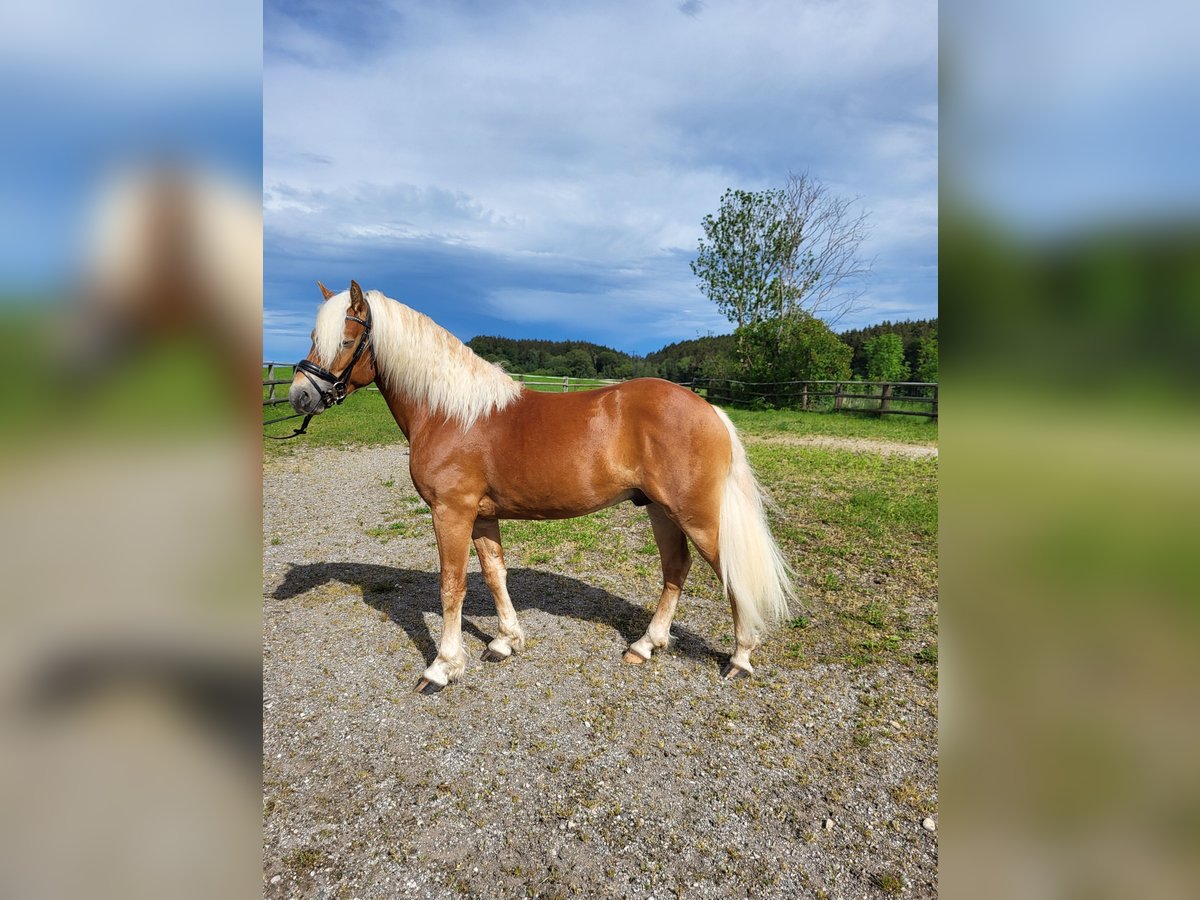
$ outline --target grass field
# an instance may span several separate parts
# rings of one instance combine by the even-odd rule
[[[764,436],[774,434],[817,435],[893,441],[918,445],[936,445],[938,438],[938,421],[912,416],[880,416],[850,412],[806,412],[790,410],[759,411],[727,408],[728,415],[743,434]]]

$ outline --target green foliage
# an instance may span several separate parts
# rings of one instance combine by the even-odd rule
[[[921,341],[929,337],[937,338],[938,328],[938,318],[923,320],[907,320],[893,323],[887,319],[881,323],[863,328],[848,330],[840,333],[840,338],[852,348],[854,354],[851,362],[852,374],[863,379],[867,378],[866,359],[863,347],[871,338],[883,333],[892,333],[898,335],[903,342],[905,359],[911,372],[918,371],[918,361]]]
[[[904,381],[908,378],[909,369],[904,357],[904,348],[900,337],[892,332],[877,335],[866,342],[863,349],[866,360],[866,374],[869,381]]]
[[[564,363],[567,375],[572,377],[587,378],[595,377],[597,373],[596,368],[596,361],[594,357],[581,347],[576,347],[567,352],[564,358]]]
[[[552,341],[537,339],[517,339],[481,335],[471,339],[466,345],[484,359],[502,364],[507,371],[518,373],[617,379],[659,374],[655,366],[644,359],[604,346],[584,341]]]
[[[736,333],[741,361],[742,380],[754,382],[772,382],[845,379],[849,377],[851,350],[820,320],[801,311],[783,318],[763,321],[741,327]]]
[[[939,358],[938,339],[935,335],[930,337],[922,338],[919,345],[917,357],[917,363],[914,370],[916,380],[926,382],[938,382]]]
[[[785,308],[784,283],[781,276],[789,254],[794,251],[788,226],[785,193],[779,190],[751,191],[727,189],[722,196],[718,215],[705,215],[701,223],[705,236],[698,242],[697,257],[689,264],[700,289],[732,323],[741,327],[781,315]]]
[[[735,346],[735,337],[730,335],[708,336],[672,343],[657,351],[647,354],[645,361],[656,369],[658,376],[677,382],[690,382],[699,377],[715,377],[711,368],[732,358]]]
[[[716,216],[706,215],[701,223],[704,233],[691,266],[701,291],[739,328],[762,321],[788,317],[802,310],[816,316],[844,313],[859,294],[852,285],[869,271],[870,265],[859,258],[858,250],[868,233],[866,212],[855,212],[856,201],[840,199],[807,174],[790,174],[783,188],[760,191],[725,190]]]

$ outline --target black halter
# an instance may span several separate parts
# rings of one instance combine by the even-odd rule
[[[366,320],[347,313],[344,320],[357,322],[365,326],[351,358],[339,377],[307,359],[299,361],[295,367],[296,371],[303,373],[317,392],[325,408],[343,403],[347,395],[346,383],[361,356],[370,344],[371,321],[369,306]],[[282,436],[265,436],[278,440],[288,439],[306,433],[307,426],[316,413],[310,413],[304,416],[303,424],[290,435]],[[263,425],[298,417],[303,414],[297,414],[270,420]],[[328,384],[329,388],[322,388],[316,379]]]
[[[299,361],[296,366],[296,370],[304,374],[316,391],[326,408],[341,404],[347,396],[346,382],[370,342],[370,313],[368,308],[367,319],[347,314],[345,320],[359,322],[364,328],[353,354],[339,377],[307,359]],[[313,376],[330,385],[324,390]]]

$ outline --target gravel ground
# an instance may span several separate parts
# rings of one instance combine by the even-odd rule
[[[658,596],[657,572],[614,569],[601,552],[527,565],[519,547],[506,548],[511,595],[529,639],[527,650],[498,665],[478,660],[496,628],[495,609],[472,557],[463,634],[469,661],[464,680],[431,697],[411,694],[440,633],[436,546],[407,474],[407,448],[299,449],[267,462],[264,487],[264,895],[270,897],[931,897],[937,893],[937,690],[905,667],[787,666],[776,663],[784,635],[757,652],[755,677],[726,684],[717,675],[731,645],[729,613],[703,563],[697,562],[680,606],[670,649],[639,668],[620,662],[627,644],[642,633]],[[650,529],[644,512],[624,504],[612,539],[643,543]],[[380,535],[379,527],[408,511],[416,523],[410,535]]]
[[[938,458],[938,447],[875,439],[819,435],[804,435],[782,434],[768,436],[743,434],[742,438],[747,445],[757,442],[845,449],[854,452],[867,452],[890,456],[899,456],[911,458]]]

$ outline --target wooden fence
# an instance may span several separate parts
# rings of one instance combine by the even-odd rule
[[[513,378],[531,389],[546,392],[565,392],[587,390],[608,385],[620,383],[620,380],[593,378],[579,378],[563,376],[534,375],[518,373],[512,373]]]
[[[919,416],[938,419],[938,384],[921,382],[799,381],[767,383],[754,383],[728,379],[699,379],[687,385],[716,405],[754,406],[822,411],[840,411]]]
[[[289,402],[286,396],[276,397],[276,388],[281,385],[290,385],[293,380],[295,363],[263,362],[265,373],[263,384],[265,393],[263,403],[265,407]],[[280,374],[280,370],[286,370],[287,377],[275,377]]]
[[[919,382],[805,381],[756,383],[727,379],[698,379],[685,385],[717,405],[755,406],[822,411],[840,411],[919,416],[938,419],[938,384]],[[612,379],[581,378],[513,373],[513,378],[533,390],[555,392],[586,390],[620,382]],[[288,403],[286,396],[277,396],[276,387],[292,384],[294,369],[293,363],[264,362],[264,406]],[[372,384],[368,389],[379,390]]]

